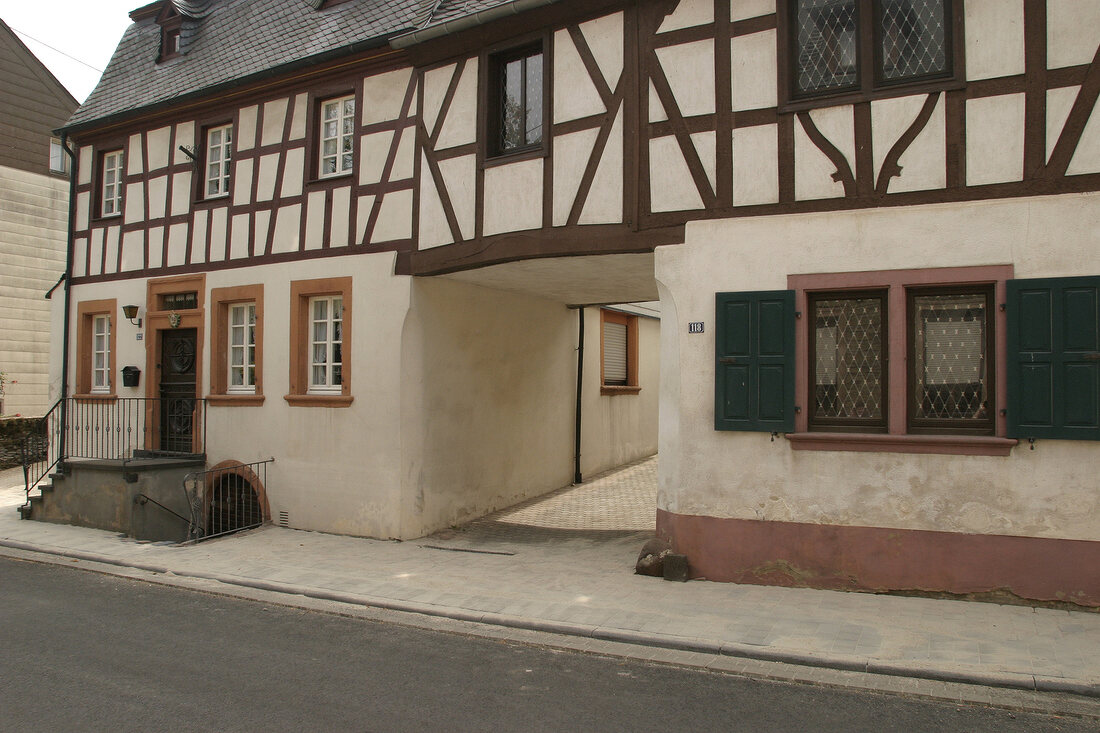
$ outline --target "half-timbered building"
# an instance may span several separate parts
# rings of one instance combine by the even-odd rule
[[[650,424],[660,393],[658,530],[707,579],[858,589],[1007,594],[1100,605],[1100,497],[1093,469],[1100,457],[1100,257],[1097,253],[1100,169],[1100,6],[1068,0],[630,0],[171,2],[141,7],[97,89],[65,127],[79,158],[69,277],[71,413],[127,398],[202,400],[206,464],[247,463],[273,454],[279,473],[260,503],[291,526],[381,537],[413,537],[653,450]],[[180,439],[195,449],[198,409],[175,421],[164,403],[149,402],[147,450]],[[659,391],[652,319],[601,305],[660,300]],[[123,364],[143,370],[137,387],[117,382]]]

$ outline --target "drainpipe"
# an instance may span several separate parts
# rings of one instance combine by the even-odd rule
[[[575,445],[574,468],[574,483],[579,485],[582,481],[582,476],[580,463],[581,457],[582,396],[583,390],[583,367],[584,345],[584,306],[576,308],[579,314],[578,325],[577,372],[576,404],[575,411]]]
[[[76,200],[77,160],[75,150],[69,147],[67,133],[63,132],[61,136],[61,144],[70,161],[69,172],[69,199],[68,226],[66,240],[66,262],[64,278],[64,305],[63,338],[60,408],[60,423],[61,427],[57,454],[59,461],[63,461],[66,454],[66,438],[67,402],[69,378],[70,325],[71,319],[71,286]]]

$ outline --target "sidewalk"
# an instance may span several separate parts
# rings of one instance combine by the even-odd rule
[[[380,541],[269,527],[188,546],[141,543],[105,531],[19,520],[15,507],[23,500],[22,487],[8,487],[22,476],[0,471],[0,548],[39,552],[251,588],[503,627],[567,635],[570,647],[599,652],[603,643],[628,643],[647,650],[641,657],[741,673],[758,660],[803,665],[785,677],[813,682],[829,669],[881,676],[875,688],[923,694],[912,678],[1046,692],[1074,693],[1092,714],[1100,714],[1100,614],[970,602],[705,582],[673,583],[632,574],[636,554],[652,530],[651,510],[631,510],[652,501],[656,458],[467,526],[409,542]],[[593,500],[599,492],[617,492],[615,502]],[[599,529],[601,522],[628,530]],[[671,650],[693,653],[673,659]]]

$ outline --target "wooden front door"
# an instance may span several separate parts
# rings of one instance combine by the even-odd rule
[[[197,332],[195,328],[161,330],[161,352],[158,366],[159,378],[160,433],[159,448],[164,451],[193,453],[196,395]]]

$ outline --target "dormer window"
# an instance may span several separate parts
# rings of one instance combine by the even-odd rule
[[[163,61],[180,56],[182,52],[182,45],[181,32],[183,17],[176,9],[172,2],[165,1],[156,21],[161,29],[161,40],[159,61]]]

